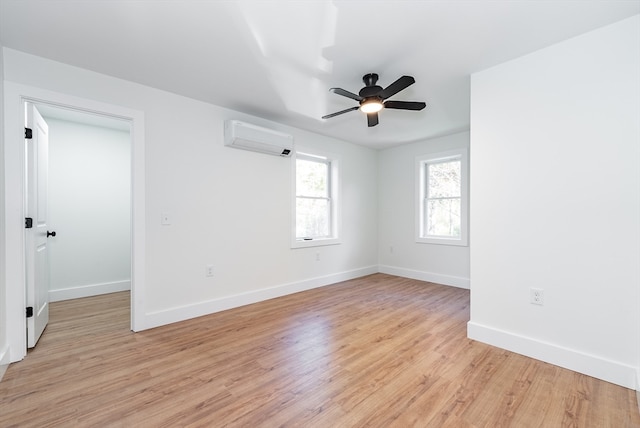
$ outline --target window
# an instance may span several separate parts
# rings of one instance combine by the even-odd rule
[[[295,156],[294,163],[294,218],[292,247],[303,247],[334,244],[338,242],[338,207],[337,192],[338,187],[337,160],[331,157],[314,154],[297,152]]]
[[[447,152],[418,157],[416,167],[417,192],[416,211],[416,242],[467,246],[467,231],[468,181],[467,177],[468,165],[466,149]]]

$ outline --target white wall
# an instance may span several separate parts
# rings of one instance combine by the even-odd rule
[[[378,179],[379,183],[379,264],[382,272],[455,286],[469,288],[469,247],[419,243],[415,243],[415,212],[416,184],[415,169],[416,157],[433,153],[469,147],[469,131],[379,151]]]
[[[126,131],[72,122],[46,117],[49,129],[49,220],[51,227],[58,235],[50,240],[50,301],[57,301],[130,289],[131,272],[130,253],[130,171],[131,167],[130,150],[130,133]]]
[[[471,134],[471,318],[468,331],[470,337],[634,389],[640,356],[640,16],[634,17],[472,75]],[[544,288],[544,306],[530,305],[530,287]]]
[[[5,306],[6,296],[6,287],[5,275],[0,275],[0,381],[5,372],[9,362],[9,345],[7,335],[7,323]],[[0,272],[5,272],[5,250],[5,187],[4,168],[2,168],[2,173],[0,173]],[[4,165],[4,115],[0,113],[0,165]],[[1,84],[4,80],[4,65],[3,56],[0,54],[0,106],[4,104],[4,85]],[[0,53],[3,47],[0,43]]]
[[[376,152],[353,144],[321,136],[169,93],[91,72],[5,48],[5,79],[9,81],[137,110],[144,112],[146,163],[146,259],[144,300],[146,328],[203,314],[233,306],[371,273],[377,271],[377,221]],[[341,245],[307,249],[290,249],[291,178],[290,159],[237,150],[223,146],[223,119],[238,119],[291,133],[298,142],[340,155],[342,168],[343,224]],[[160,225],[160,213],[169,211],[172,223],[169,227]],[[206,264],[214,264],[215,275],[211,278],[204,277]]]

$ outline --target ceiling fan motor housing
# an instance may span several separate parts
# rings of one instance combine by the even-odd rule
[[[371,73],[364,75],[362,79],[366,86],[362,88],[359,92],[360,96],[365,98],[372,97],[377,95],[381,92],[383,88],[377,85],[376,84],[379,77],[376,73]]]

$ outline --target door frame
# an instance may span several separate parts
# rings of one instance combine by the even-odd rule
[[[43,104],[130,121],[131,179],[131,330],[140,331],[146,329],[145,316],[145,165],[144,113],[140,111],[11,82],[5,81],[4,91],[5,129],[4,149],[5,185],[5,268],[7,337],[11,363],[25,358],[27,350],[25,310],[26,306],[24,217],[25,161],[24,140],[25,102]]]

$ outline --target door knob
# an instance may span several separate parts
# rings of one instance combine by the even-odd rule
[[[47,239],[49,236],[53,236],[54,238],[56,236],[56,232],[54,230],[53,232],[47,231],[46,235]]]

